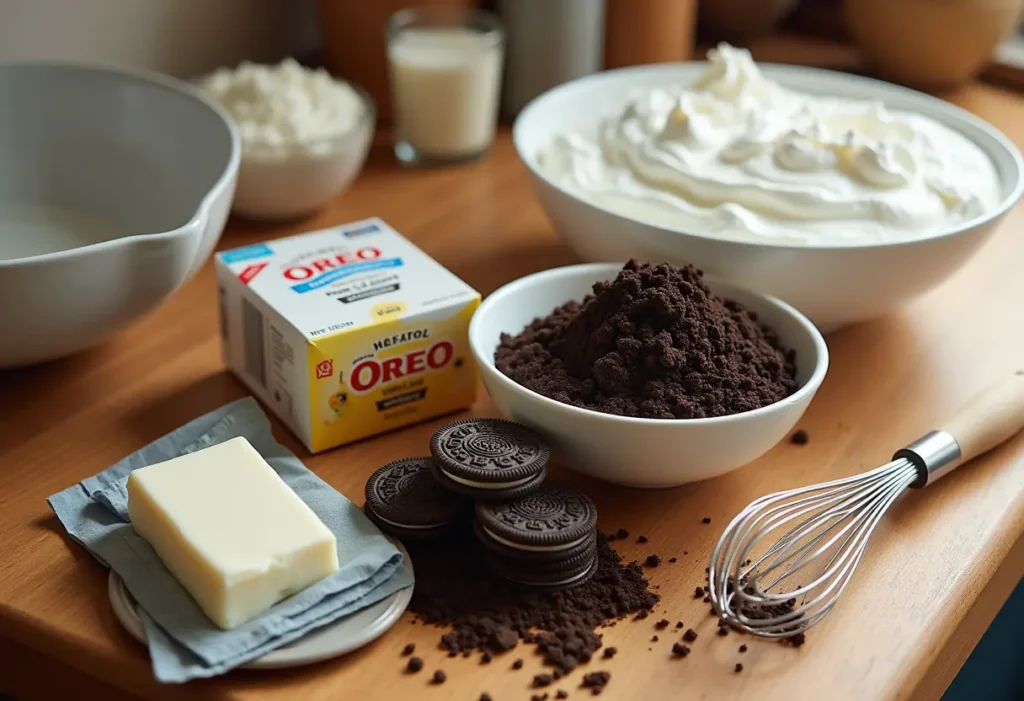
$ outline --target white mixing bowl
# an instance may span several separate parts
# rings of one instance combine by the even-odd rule
[[[785,303],[708,278],[708,285],[717,295],[737,301],[758,314],[762,323],[776,330],[782,343],[796,351],[798,391],[781,401],[759,409],[723,417],[682,420],[644,419],[609,415],[564,404],[527,389],[496,370],[493,357],[502,332],[517,334],[528,324],[569,300],[582,300],[596,282],[614,278],[622,264],[588,264],[553,269],[527,276],[504,286],[486,298],[475,313],[469,328],[470,345],[489,395],[501,413],[546,435],[572,468],[612,483],[640,487],[669,487],[724,474],[760,457],[792,430],[815,395],[828,369],[828,349],[820,333],[808,319]]]
[[[880,100],[891,108],[921,113],[965,135],[991,156],[1003,185],[1000,205],[982,217],[923,239],[899,243],[859,245],[781,245],[770,243],[731,241],[638,221],[581,198],[557,185],[538,166],[537,157],[557,133],[569,130],[593,130],[601,116],[622,106],[631,90],[691,83],[706,69],[705,61],[633,67],[601,73],[566,83],[536,98],[516,118],[513,135],[517,152],[530,171],[541,202],[563,238],[584,259],[594,261],[620,261],[632,258],[650,262],[691,263],[721,278],[783,299],[802,311],[824,330],[882,315],[941,282],[968,260],[1024,191],[1024,163],[1016,146],[995,128],[962,109],[925,94],[872,79],[804,67],[761,64],[763,74],[787,87],[810,93]]]
[[[238,134],[225,113],[184,83],[170,78],[87,66],[29,63],[0,65],[0,332],[0,368],[46,361],[90,347],[157,306],[197,270],[212,251],[224,227],[234,190],[240,151]]]

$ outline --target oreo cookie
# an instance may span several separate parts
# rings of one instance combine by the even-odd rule
[[[437,431],[431,439],[430,447],[435,478],[447,489],[483,501],[516,499],[535,491],[545,482],[549,450],[537,433],[522,425],[499,419],[470,419],[449,423]]]
[[[364,512],[382,531],[403,539],[425,539],[441,535],[454,525],[469,509],[469,502],[441,487],[432,475],[432,461],[429,457],[402,459],[389,463],[373,473],[366,483]]]
[[[538,491],[516,500],[476,504],[474,530],[485,550],[485,561],[498,574],[509,580],[530,586],[562,588],[584,583],[596,569],[596,533],[597,511],[592,501],[576,489],[555,483],[546,483]]]
[[[520,562],[511,562],[488,554],[483,558],[491,571],[509,581],[527,587],[550,589],[565,589],[585,583],[593,576],[597,568],[596,544],[588,552],[579,554],[573,558],[545,563],[540,561],[531,566]]]
[[[524,567],[531,567],[537,565],[543,565],[561,559],[573,559],[588,553],[593,554],[596,550],[596,531],[594,536],[581,539],[566,549],[553,551],[559,553],[557,558],[552,558],[552,551],[540,549],[522,549],[508,545],[492,538],[477,520],[474,520],[473,529],[477,539],[483,547],[486,555],[512,563],[519,563]]]
[[[496,503],[477,503],[475,511],[477,521],[489,539],[520,551],[545,552],[563,552],[582,542],[596,537],[597,510],[592,501],[582,492],[566,485],[549,482],[532,494],[518,499]]]

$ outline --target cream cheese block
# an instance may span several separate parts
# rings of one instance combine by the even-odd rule
[[[335,537],[311,509],[295,494],[245,438],[238,437],[193,453],[132,471],[127,481],[129,514],[135,531],[150,543],[164,564],[217,626],[229,630],[255,617],[279,601],[339,570]]]

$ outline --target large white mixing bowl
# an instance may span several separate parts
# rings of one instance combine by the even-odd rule
[[[965,135],[991,156],[1003,185],[1001,203],[985,216],[919,240],[897,243],[858,245],[781,245],[770,243],[732,241],[638,221],[580,197],[557,185],[538,166],[538,155],[557,133],[569,130],[593,130],[601,116],[622,106],[631,90],[691,83],[706,70],[706,61],[634,67],[600,73],[567,83],[539,96],[520,113],[514,127],[514,142],[519,155],[531,172],[539,198],[563,239],[584,259],[592,261],[620,261],[632,258],[653,262],[691,263],[720,278],[783,299],[798,308],[824,330],[884,314],[941,282],[970,258],[1024,191],[1024,163],[1016,146],[994,127],[958,107],[919,92],[875,80],[819,69],[768,64],[761,65],[764,75],[787,87],[810,93],[881,100],[891,108],[921,113]]]
[[[234,192],[240,153],[238,133],[225,113],[184,83],[173,79],[86,66],[26,63],[0,66],[0,368],[45,361],[92,346],[160,304],[201,266],[213,249],[223,229]]]

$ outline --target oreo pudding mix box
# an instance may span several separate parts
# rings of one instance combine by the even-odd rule
[[[216,255],[223,356],[228,367],[294,431],[311,452],[318,452],[469,406],[475,400],[476,370],[468,346],[468,326],[481,295],[380,220],[376,218],[223,252]]]

